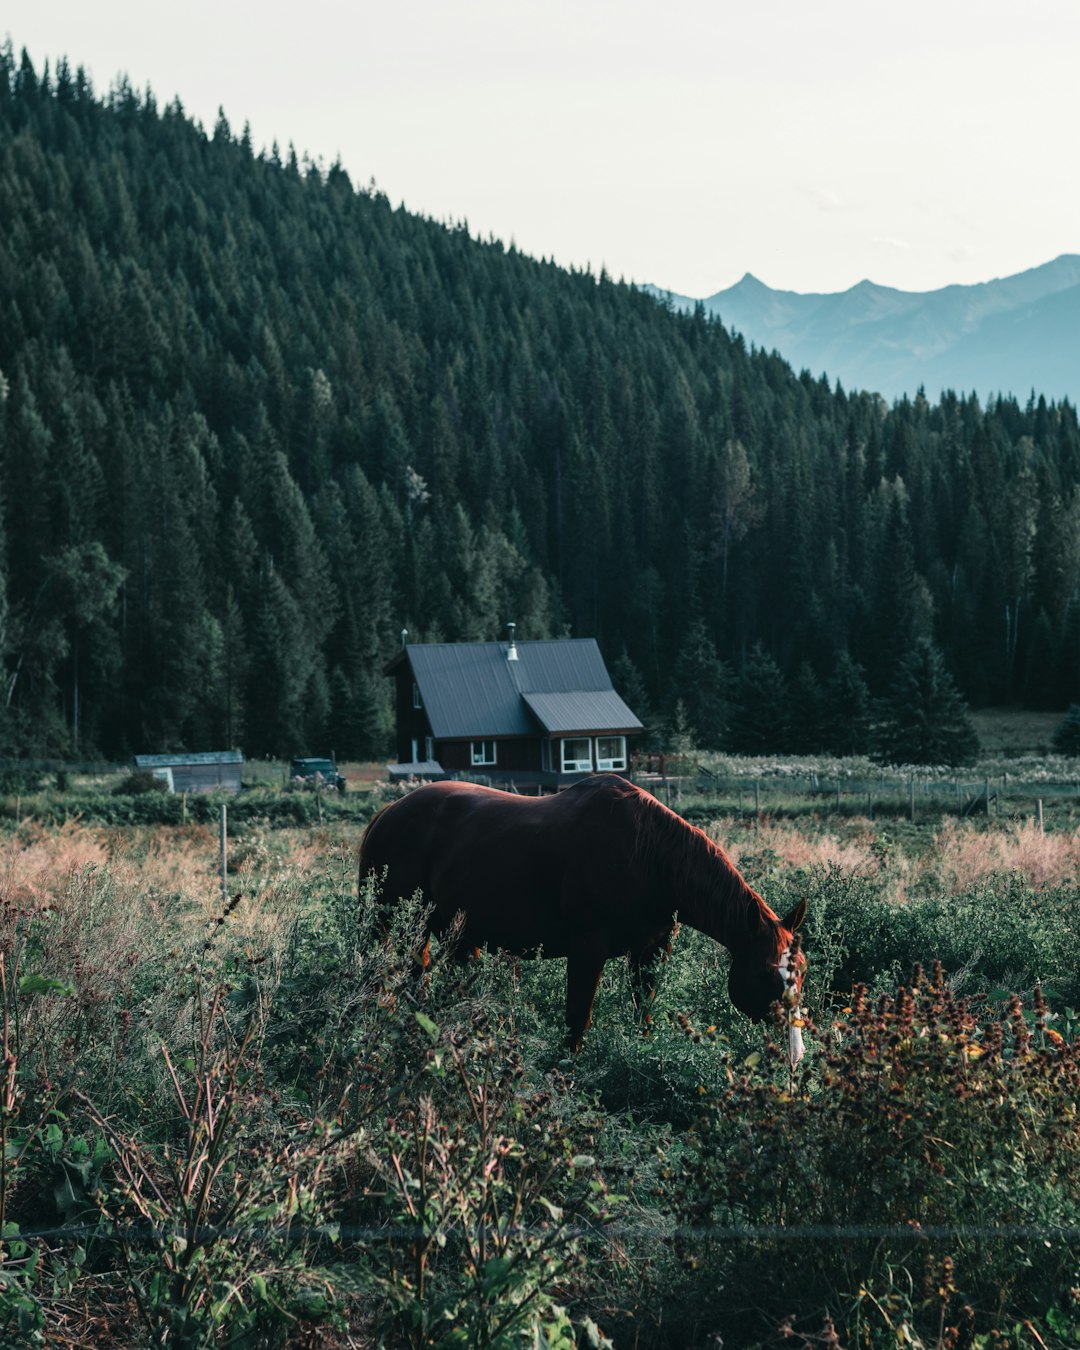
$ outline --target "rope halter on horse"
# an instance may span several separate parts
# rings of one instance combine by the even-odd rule
[[[806,967],[806,959],[801,950],[801,940],[796,934],[785,950],[778,966],[784,985],[783,1001],[785,1016],[788,1024],[789,1062],[793,1070],[804,1055],[804,1045],[802,1033],[805,1018],[799,1005],[802,977]]]

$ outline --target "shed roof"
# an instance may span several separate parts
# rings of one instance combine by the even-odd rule
[[[435,739],[536,735],[540,731],[637,731],[642,725],[615,691],[596,641],[591,638],[516,642],[518,660],[507,660],[507,642],[463,644],[411,644],[403,651],[411,666]],[[402,656],[398,656],[387,669],[395,669]]]
[[[172,754],[143,754],[134,756],[134,764],[139,768],[173,767],[195,765],[243,764],[243,754],[237,750],[217,752],[179,752]]]

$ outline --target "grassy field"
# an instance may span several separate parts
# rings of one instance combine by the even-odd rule
[[[568,1060],[562,1045],[563,964],[485,957],[464,970],[438,948],[426,983],[414,977],[416,912],[399,914],[387,935],[370,894],[356,901],[355,850],[362,824],[384,795],[357,779],[341,800],[259,790],[230,803],[230,885],[222,904],[214,803],[172,823],[139,823],[139,804],[81,782],[27,796],[0,823],[0,963],[5,1069],[0,1088],[0,1344],[594,1347],[818,1346],[1061,1347],[1080,1345],[1080,1088],[1077,800],[1054,799],[1040,829],[1031,809],[964,819],[938,810],[870,818],[845,801],[790,792],[773,812],[687,795],[679,804],[723,844],[778,911],[807,897],[807,1057],[793,1074],[780,1051],[782,1028],[755,1029],[728,1004],[724,950],[684,928],[663,974],[650,1037],[635,1022],[622,963],[609,963],[583,1052]]]

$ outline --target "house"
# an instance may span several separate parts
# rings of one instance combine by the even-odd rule
[[[243,756],[239,750],[228,751],[166,754],[145,754],[133,756],[136,770],[152,773],[166,782],[170,791],[181,792],[240,791]]]
[[[615,690],[595,639],[514,641],[513,625],[507,642],[405,645],[383,670],[396,680],[397,763],[390,766],[390,778],[468,776],[521,787],[558,788],[596,771],[629,772],[628,737],[643,731],[642,724]]]

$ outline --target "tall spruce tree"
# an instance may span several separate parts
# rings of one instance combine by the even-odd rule
[[[893,763],[962,765],[973,761],[978,751],[978,737],[966,705],[947,669],[941,652],[928,639],[920,639],[900,662],[882,705],[880,723],[877,729],[877,753],[881,759]]]
[[[834,670],[825,690],[824,707],[823,747],[838,756],[863,755],[869,751],[871,742],[872,708],[870,692],[862,669],[845,649],[839,656]]]
[[[735,685],[734,705],[729,724],[727,746],[736,752],[756,755],[780,753],[788,746],[790,737],[790,704],[787,684],[778,665],[768,652],[759,645],[753,649]]]

